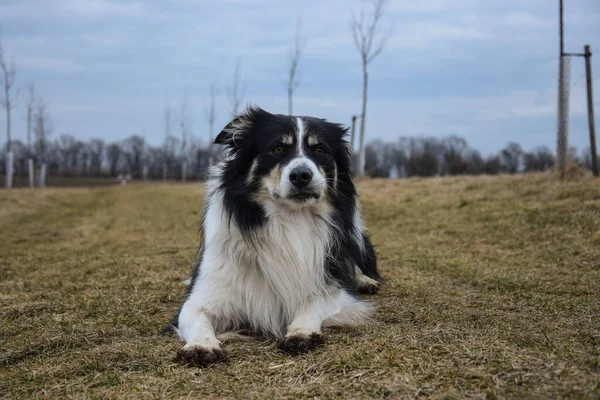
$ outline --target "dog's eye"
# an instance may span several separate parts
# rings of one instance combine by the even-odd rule
[[[284,148],[282,146],[279,146],[275,147],[272,151],[274,152],[272,153],[278,154],[282,154],[284,152]]]
[[[315,153],[319,155],[325,155],[326,153],[326,152],[323,147],[318,147],[315,149]]]

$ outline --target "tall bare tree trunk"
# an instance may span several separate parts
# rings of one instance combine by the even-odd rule
[[[361,14],[357,17],[353,12],[350,26],[355,45],[361,56],[363,75],[363,91],[359,147],[358,164],[356,170],[358,176],[364,176],[365,172],[365,155],[366,151],[364,142],[365,132],[367,103],[368,81],[368,64],[376,58],[381,52],[391,34],[391,30],[386,34],[378,34],[377,31],[378,24],[384,13],[384,7],[387,0],[372,0],[373,10],[372,18],[370,23],[365,21],[364,8],[361,8]],[[379,40],[375,39],[379,35]]]
[[[297,76],[298,72],[298,67],[301,54],[304,43],[301,36],[301,18],[298,18],[296,26],[296,30],[294,42],[294,45],[290,53],[290,59],[288,79],[287,89],[288,99],[288,115],[292,115],[293,111],[293,95],[295,90],[299,85],[299,80]]]
[[[216,83],[212,83],[209,89],[209,105],[205,107],[205,114],[208,124],[208,148],[207,146],[208,154],[208,166],[212,168],[214,153],[213,155],[214,149],[213,145],[214,139],[214,125],[216,117],[216,98],[218,94],[218,88]]]
[[[46,163],[44,162],[43,161],[40,167],[39,186],[39,187],[44,188],[46,185]]]
[[[27,145],[28,161],[28,165],[29,187],[34,189],[35,183],[35,172],[34,161],[32,155],[32,147],[31,138],[32,122],[35,99],[34,90],[34,86],[33,84],[29,86],[29,97],[27,105],[26,127],[27,131]]]
[[[11,189],[12,188],[13,168],[14,164],[13,159],[13,154],[12,150],[7,151],[6,166],[5,164],[6,170],[6,174],[5,178],[6,180],[5,185],[7,189]]]
[[[242,101],[246,91],[246,81],[240,82],[241,59],[238,58],[235,65],[233,80],[232,85],[227,88],[227,94],[229,98],[232,108],[232,118],[235,118],[238,114]]]
[[[14,166],[12,149],[11,144],[11,112],[10,85],[9,83],[5,83],[4,88],[4,105],[6,109],[6,115],[7,149],[6,174],[6,180],[5,184],[7,189],[11,189],[12,185],[14,170]],[[5,80],[9,79],[8,75],[5,71]]]
[[[29,157],[28,162],[28,168],[29,186],[30,188],[34,188],[35,184],[34,173],[34,161],[32,157]]]
[[[209,133],[208,154],[208,166],[212,168],[213,162],[213,157],[214,145],[213,147],[214,138],[213,134],[214,130],[214,114],[213,117],[209,122]]]
[[[168,177],[168,172],[169,166],[171,159],[170,160],[171,155],[169,150],[169,142],[171,135],[171,128],[172,120],[171,122],[172,114],[172,110],[170,106],[166,106],[164,110],[164,117],[165,127],[164,125],[165,133],[165,137],[163,145],[164,157],[162,168],[162,177],[163,181],[167,181]]]
[[[357,176],[364,176],[365,172],[365,147],[364,143],[366,119],[367,101],[368,81],[367,62],[366,58],[363,58],[363,95],[362,102],[361,123],[360,127],[359,150],[359,154]]]
[[[187,181],[188,165],[188,155],[187,153],[188,149],[187,142],[191,134],[190,129],[191,122],[190,122],[188,113],[189,105],[187,94],[186,92],[181,101],[179,108],[179,124],[181,136],[181,160],[182,158],[181,169],[182,181]]]
[[[11,107],[12,107],[10,99],[9,87],[5,85],[6,118],[6,122],[7,142],[7,151],[11,152]]]
[[[187,161],[185,160],[183,160],[181,165],[182,171],[182,182],[185,182],[187,178]]]
[[[51,124],[46,104],[42,99],[38,98],[36,102],[35,123],[34,133],[35,133],[37,147],[38,159],[40,163],[39,184],[40,187],[45,187],[46,183],[46,165],[47,157],[46,155],[48,143],[48,139],[51,129]]]
[[[6,177],[5,184],[7,189],[12,188],[13,173],[14,169],[11,133],[11,111],[13,106],[11,96],[11,89],[14,84],[16,73],[16,68],[14,62],[9,63],[7,57],[5,57],[4,49],[0,41],[0,72],[2,73],[4,93],[4,98],[1,102],[6,111],[6,130],[7,134],[6,149],[7,153],[6,168]]]
[[[351,134],[350,141],[350,145],[352,150],[352,154],[354,154],[354,146],[355,140],[354,142],[355,137],[356,123],[357,116],[356,115],[352,115]]]
[[[293,109],[293,89],[290,87],[288,87],[288,115],[292,115]]]

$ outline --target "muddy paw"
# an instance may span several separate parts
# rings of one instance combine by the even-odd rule
[[[225,359],[225,354],[221,349],[217,348],[210,349],[198,346],[193,346],[191,347],[184,347],[179,350],[178,351],[174,361],[190,366],[202,367]]]
[[[278,342],[278,348],[286,352],[294,355],[298,354],[305,353],[314,349],[324,343],[324,340],[322,334],[317,333],[313,333],[309,335],[300,335],[290,336],[285,338]]]

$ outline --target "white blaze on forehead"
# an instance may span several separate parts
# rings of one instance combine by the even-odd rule
[[[303,121],[300,117],[297,117],[297,147],[299,156],[303,155],[304,138],[306,134],[306,132]]]

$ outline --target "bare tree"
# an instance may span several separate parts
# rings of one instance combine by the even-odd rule
[[[109,172],[110,176],[115,177],[117,176],[118,169],[122,156],[123,151],[122,150],[118,143],[113,143],[107,146],[106,153],[109,165]]]
[[[185,181],[187,177],[188,157],[187,156],[187,143],[189,138],[190,132],[191,123],[189,113],[188,111],[189,105],[187,94],[185,94],[182,99],[179,105],[178,115],[179,121],[178,121],[181,138],[181,152],[182,162],[181,166],[182,170],[182,181]]]
[[[365,173],[365,148],[364,141],[366,118],[368,83],[368,64],[376,58],[381,52],[387,41],[391,35],[391,31],[381,33],[378,27],[384,12],[385,4],[387,0],[370,0],[374,6],[371,21],[365,21],[364,4],[361,8],[361,14],[357,17],[353,12],[350,26],[356,48],[359,52],[361,57],[363,76],[363,83],[362,104],[359,146],[359,152],[357,174],[362,177]]]
[[[89,143],[88,147],[90,156],[90,172],[92,176],[98,176],[101,174],[102,164],[102,160],[104,156],[105,150],[105,142],[101,139],[92,139]]]
[[[28,88],[28,94],[29,94],[26,105],[27,112],[26,117],[27,142],[28,162],[28,168],[29,184],[32,189],[34,186],[34,165],[32,147],[31,137],[33,121],[33,117],[35,106],[36,99],[35,94],[35,88],[34,84],[30,84]]]
[[[128,171],[132,177],[137,178],[143,177],[143,161],[146,144],[144,137],[137,135],[132,135],[124,140],[122,146],[124,157],[128,167]]]
[[[216,83],[212,83],[209,88],[209,101],[204,110],[205,116],[208,123],[208,137],[209,143],[212,143],[214,139],[214,125],[216,118],[216,99],[219,94],[219,89]]]
[[[39,183],[40,187],[44,187],[46,183],[46,171],[47,165],[46,154],[48,150],[49,144],[48,138],[52,130],[50,118],[47,109],[47,105],[43,99],[39,98],[36,102],[36,107],[34,119],[34,123],[35,145],[37,157],[40,164],[40,168]]]
[[[470,150],[466,140],[457,136],[453,135],[443,139],[440,147],[442,163],[441,174],[444,175],[458,175],[467,173],[468,167],[466,160],[467,153]]]
[[[232,117],[237,116],[246,91],[246,82],[240,82],[241,59],[240,61],[239,57],[236,62],[234,72],[233,81],[232,85],[227,88],[227,94],[232,107]]]
[[[523,155],[523,151],[521,147],[518,143],[513,142],[509,142],[507,146],[501,151],[500,156],[504,172],[511,174],[514,174],[518,172],[521,164],[521,160]]]
[[[32,145],[31,138],[34,110],[35,111],[36,100],[35,93],[35,85],[31,83],[28,87],[28,97],[26,101],[26,121],[27,145],[30,150]]]
[[[162,179],[167,181],[168,175],[169,164],[171,163],[171,152],[169,148],[170,140],[171,136],[172,120],[172,109],[170,106],[166,106],[164,110],[164,120],[165,138],[163,146],[164,158],[162,168]]]
[[[4,108],[6,112],[6,128],[7,136],[6,149],[7,153],[6,166],[6,188],[12,188],[13,168],[13,155],[11,147],[11,112],[14,107],[14,99],[12,93],[16,75],[16,68],[14,60],[8,61],[7,56],[5,55],[2,43],[0,41],[0,69],[2,73],[3,85],[3,98],[1,104]]]
[[[523,153],[523,168],[524,172],[539,171],[545,171],[551,169],[554,165],[555,160],[552,152],[549,148],[545,147],[539,147],[534,150],[530,152]]]
[[[214,126],[216,118],[216,99],[219,93],[219,89],[216,83],[212,83],[209,88],[209,101],[208,105],[206,105],[204,110],[206,119],[208,123],[208,158],[208,162],[209,166],[212,165],[212,146],[214,139]]]
[[[296,26],[296,31],[294,41],[294,45],[289,56],[289,69],[287,86],[288,102],[288,114],[292,116],[293,110],[293,95],[295,90],[299,86],[298,69],[299,62],[304,43],[301,36],[301,18],[298,18]]]

